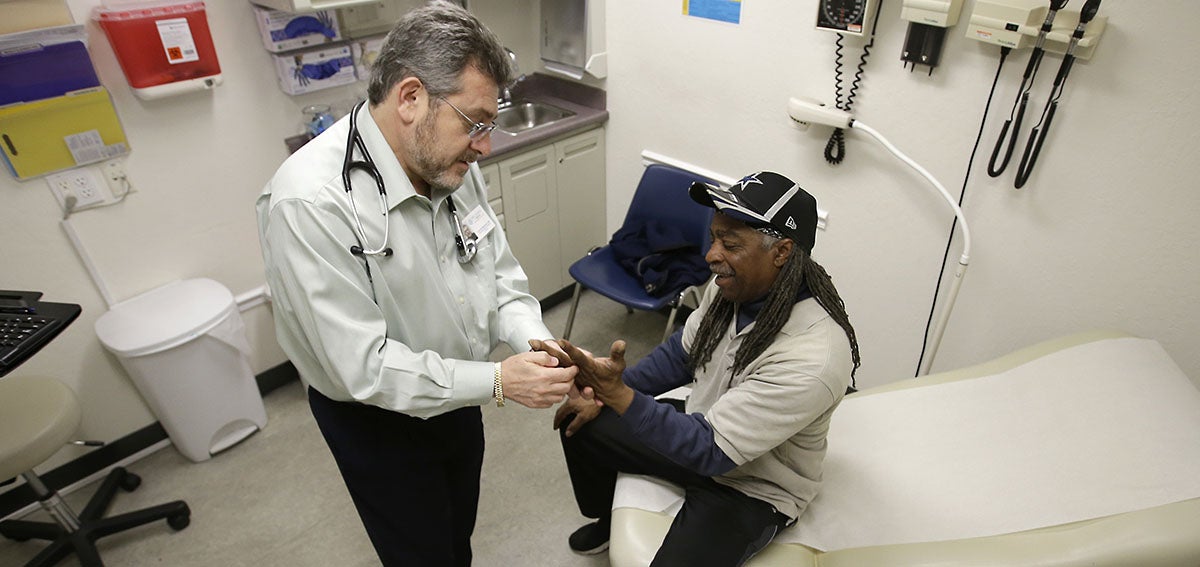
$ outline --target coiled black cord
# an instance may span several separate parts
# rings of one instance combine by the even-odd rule
[[[844,109],[842,100],[843,94],[843,87],[842,83],[843,69],[844,46],[843,42],[844,36],[838,32],[835,38],[835,106],[840,109]]]
[[[984,131],[988,114],[1004,63],[1012,48],[1002,47],[998,66],[996,72],[983,113],[983,118],[980,124],[975,143],[971,152],[959,197],[958,204],[961,209],[965,196],[970,174]],[[959,217],[955,216],[952,223],[933,295],[933,299],[923,336],[927,339],[922,342],[922,347],[914,377],[919,375],[922,362],[926,354],[927,340],[934,317],[941,284],[945,273],[951,246]]]
[[[875,34],[880,14],[882,10],[882,0],[880,0],[874,15],[869,40],[864,46],[853,80],[847,92],[845,103],[842,102],[843,84],[843,34],[836,34],[835,45],[835,100],[837,108],[850,113],[854,98],[863,78],[865,66],[875,39]],[[832,165],[841,163],[845,155],[844,129],[835,128],[825,148],[824,154],[826,161]]]

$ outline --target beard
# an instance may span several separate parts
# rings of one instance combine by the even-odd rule
[[[415,134],[415,143],[412,152],[412,162],[416,173],[434,189],[451,191],[457,188],[462,184],[464,175],[453,171],[454,166],[460,161],[471,163],[477,160],[480,154],[470,149],[451,159],[441,159],[434,154],[437,150],[437,140],[434,131],[435,115],[431,112],[417,127]]]

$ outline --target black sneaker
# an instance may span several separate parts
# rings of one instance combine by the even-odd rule
[[[582,526],[569,536],[569,546],[574,552],[585,555],[591,555],[600,553],[606,550],[609,545],[611,518],[604,518],[598,521]]]

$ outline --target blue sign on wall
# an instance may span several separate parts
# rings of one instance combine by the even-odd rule
[[[687,15],[720,21],[730,22],[736,24],[740,22],[740,14],[741,0],[683,0],[683,13]]]

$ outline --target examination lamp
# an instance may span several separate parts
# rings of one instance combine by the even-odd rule
[[[935,357],[947,324],[968,265],[971,243],[968,225],[961,209],[943,185],[926,170],[902,152],[876,131],[860,121],[856,120],[850,113],[816,103],[791,97],[788,104],[788,111],[792,120],[805,127],[811,124],[819,124],[847,130],[859,130],[869,135],[882,145],[897,158],[915,170],[938,190],[954,212],[963,236],[963,248],[945,306],[931,336],[927,337],[928,354],[922,361],[917,375],[924,375],[928,373]]]

